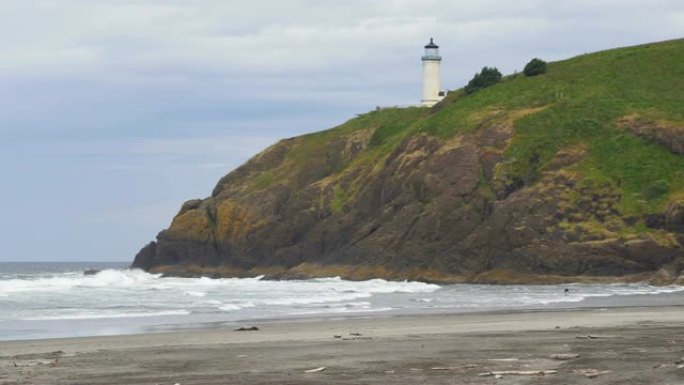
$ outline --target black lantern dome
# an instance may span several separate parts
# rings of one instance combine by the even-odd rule
[[[439,46],[435,44],[433,38],[430,38],[430,42],[425,46],[425,53],[423,57],[422,55],[422,60],[425,61],[441,61],[441,57],[439,55]]]
[[[430,42],[423,48],[429,49],[427,48],[432,48],[436,49],[440,47],[434,43],[433,38],[430,38]]]

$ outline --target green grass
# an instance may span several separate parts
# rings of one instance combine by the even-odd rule
[[[429,114],[428,108],[418,107],[408,107],[406,108],[383,108],[374,110],[357,116],[340,125],[330,129],[302,136],[301,138],[310,141],[325,140],[334,137],[344,136],[357,131],[371,128],[380,129],[384,127],[391,127],[396,130],[400,130],[412,124],[417,120]]]
[[[385,120],[382,124],[378,125],[374,131],[369,142],[369,147],[378,147],[391,142],[391,139],[400,136],[408,128],[414,124],[418,118],[427,115],[427,109],[423,108],[411,107],[413,108],[399,109],[393,109],[381,110],[375,113],[383,113]]]
[[[577,168],[586,178],[614,183],[625,193],[622,205],[625,212],[638,214],[660,210],[669,196],[684,189],[684,157],[670,153],[665,149],[615,127],[615,120],[634,112],[648,118],[682,122],[684,117],[684,39],[599,52],[549,64],[547,74],[530,78],[521,76],[505,78],[501,83],[468,96],[455,95],[445,108],[416,125],[415,130],[444,138],[474,130],[482,123],[489,123],[482,116],[490,112],[492,124],[502,119],[508,111],[545,106],[549,108],[515,120],[515,137],[505,153],[507,167],[505,171],[508,176],[533,182],[559,149],[581,143],[588,147],[588,156]]]
[[[330,204],[331,211],[335,214],[340,213],[344,210],[346,204],[348,203],[349,197],[348,193],[339,185],[335,185],[333,192],[333,197]]]
[[[302,186],[313,180],[319,180],[332,175],[340,174],[353,164],[357,166],[374,161],[392,149],[401,138],[405,137],[410,126],[429,114],[429,109],[421,107],[412,107],[408,108],[385,108],[376,110],[360,115],[338,126],[331,129],[294,138],[294,142],[285,155],[286,161],[278,168],[263,171],[253,178],[244,193],[249,194],[265,189],[277,184]],[[361,131],[366,132],[370,136],[369,149],[356,157],[347,156],[345,147],[348,139]]]

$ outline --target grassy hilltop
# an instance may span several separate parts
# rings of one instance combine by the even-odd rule
[[[623,280],[651,278],[666,283],[677,279],[684,266],[684,52],[684,39],[599,52],[548,64],[547,74],[538,76],[510,75],[494,86],[467,95],[459,89],[433,108],[386,108],[366,113],[330,130],[281,141],[220,180],[209,199],[187,201],[170,226],[137,256],[135,266],[177,274],[251,275],[265,273],[277,277],[340,275],[350,278],[378,277],[471,282],[536,282],[619,278]]]

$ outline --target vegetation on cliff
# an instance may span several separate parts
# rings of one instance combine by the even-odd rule
[[[483,69],[472,78],[464,88],[465,94],[470,94],[475,92],[481,89],[486,88],[492,86],[500,81],[502,77],[502,75],[497,68],[493,67],[483,67]]]
[[[523,73],[527,76],[535,76],[540,75],[546,73],[546,62],[538,58],[534,58],[524,66]]]
[[[546,73],[534,77],[507,76],[494,85],[469,94],[460,89],[433,108],[386,108],[366,113],[330,130],[281,141],[220,180],[210,198],[187,202],[166,231],[136,257],[135,266],[177,274],[308,276],[335,274],[351,278],[385,277],[448,281],[502,282],[575,280],[601,276],[655,277],[663,282],[676,280],[684,266],[684,90],[684,39],[589,54],[546,65]]]

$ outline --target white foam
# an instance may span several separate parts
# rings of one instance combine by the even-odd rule
[[[368,298],[373,295],[370,293],[337,294],[326,294],[322,293],[315,295],[311,295],[307,297],[299,296],[288,296],[276,299],[269,299],[260,301],[260,303],[267,305],[278,305],[282,306],[295,305],[300,305],[317,304],[333,302],[348,301],[363,298]]]
[[[234,303],[230,303],[222,304],[221,306],[217,306],[217,308],[223,311],[233,311],[257,306],[253,302],[249,301],[245,301],[245,302]]]
[[[364,281],[345,281],[338,277],[287,281],[268,281],[262,277],[213,279],[209,278],[167,278],[137,270],[104,270],[88,277],[80,271],[56,274],[39,274],[10,277],[0,280],[0,319],[5,320],[62,320],[136,317],[138,322],[159,322],[154,316],[187,316],[188,321],[204,317],[221,317],[221,320],[293,314],[325,314],[385,311],[400,309],[420,309],[428,307],[434,311],[453,309],[502,309],[543,307],[560,303],[576,303],[592,297],[601,297],[684,292],[684,286],[670,286],[656,287],[645,284],[579,284],[538,286],[452,285],[441,287],[437,285],[417,282],[400,282],[375,279]]]
[[[427,303],[432,302],[436,299],[432,298],[415,298],[417,299],[412,299],[412,301],[417,302],[422,302]]]
[[[239,310],[243,308],[239,306],[234,304],[225,304],[217,307],[221,310],[224,311],[228,311]]]
[[[98,288],[107,287],[128,288],[145,285],[158,280],[160,275],[149,274],[140,270],[135,269],[131,270],[104,270],[93,275],[84,275],[80,272],[76,273],[67,273],[54,276],[37,277],[30,279],[20,279],[0,280],[0,295],[5,294],[39,292],[60,292],[67,291],[77,288]]]
[[[370,313],[390,311],[394,308],[389,307],[365,308],[367,309],[353,308],[346,308],[342,307],[340,308],[324,309],[320,309],[304,311],[289,312],[288,314],[293,316],[325,314],[340,314],[338,313],[355,314]]]
[[[192,313],[187,310],[176,310],[174,311],[144,312],[106,312],[94,314],[90,313],[65,314],[61,315],[49,315],[37,317],[32,317],[22,318],[19,320],[26,321],[60,320],[98,319],[117,318],[127,318],[150,317],[160,316],[181,315],[187,315]]]
[[[382,279],[374,279],[363,281],[346,281],[342,280],[338,277],[333,278],[324,278],[314,279],[306,282],[321,283],[333,288],[344,289],[350,289],[356,291],[365,291],[375,293],[413,293],[432,292],[440,289],[439,285],[410,281],[389,281]]]

